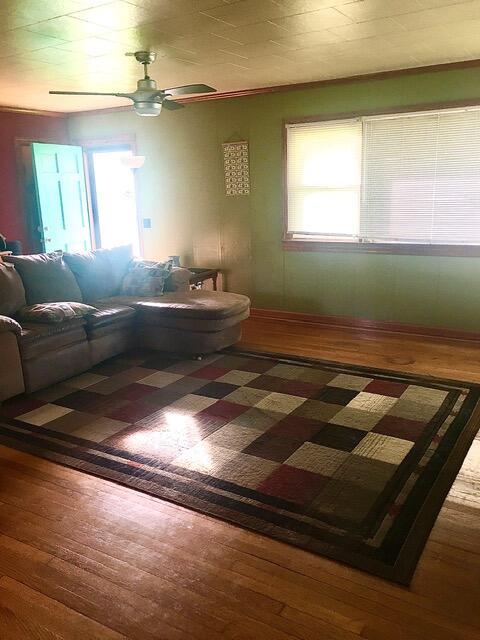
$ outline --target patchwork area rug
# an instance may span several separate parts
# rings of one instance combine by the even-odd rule
[[[201,361],[181,360],[150,353],[115,358],[76,378],[36,394],[12,399],[0,407],[0,443],[119,482],[226,520],[404,584],[408,584],[436,516],[475,435],[479,422],[479,386],[460,383],[423,379],[361,368],[306,360],[229,352],[215,355]]]

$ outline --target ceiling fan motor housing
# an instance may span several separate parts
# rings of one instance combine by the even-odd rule
[[[150,78],[145,78],[137,81],[137,90],[142,91],[149,91],[147,92],[155,91],[157,90],[157,86],[156,81]]]
[[[135,112],[139,115],[150,116],[157,116],[161,113],[163,97],[157,93],[157,86],[155,80],[148,78],[137,80],[137,91],[135,92],[134,107]]]

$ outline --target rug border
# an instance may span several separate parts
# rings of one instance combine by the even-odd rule
[[[397,575],[396,581],[408,586],[412,579],[421,556],[424,550],[431,532],[437,520],[439,514],[472,445],[480,425],[480,398],[476,403],[468,420],[458,437],[429,492],[424,503],[406,537],[393,567]]]

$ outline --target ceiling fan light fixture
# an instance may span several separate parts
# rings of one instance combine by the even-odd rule
[[[49,91],[50,94],[59,95],[90,96],[112,96],[132,100],[134,111],[137,115],[154,117],[160,115],[163,102],[166,109],[171,110],[182,109],[184,105],[169,98],[173,97],[198,93],[209,93],[217,90],[205,84],[193,84],[164,89],[157,89],[157,83],[148,74],[148,67],[156,58],[156,52],[142,50],[134,53],[128,53],[125,55],[133,55],[144,67],[144,77],[137,81],[137,89],[133,92],[128,93],[118,92],[53,91]]]
[[[162,108],[162,102],[154,102],[146,101],[144,102],[135,102],[134,107],[135,113],[140,116],[159,116]]]

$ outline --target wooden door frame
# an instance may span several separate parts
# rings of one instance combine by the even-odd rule
[[[93,234],[92,241],[97,249],[100,245],[99,229],[98,220],[98,210],[95,191],[95,179],[93,167],[92,156],[93,152],[102,150],[111,151],[127,149],[131,149],[133,155],[137,155],[137,148],[135,135],[126,135],[104,138],[78,139],[73,142],[83,148],[87,179],[87,194],[89,201],[89,208],[91,209]],[[141,222],[141,200],[137,172],[134,172],[135,198],[137,213],[137,223],[140,251],[143,256],[144,253],[144,241]]]

